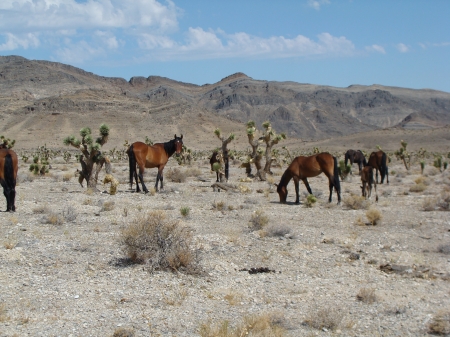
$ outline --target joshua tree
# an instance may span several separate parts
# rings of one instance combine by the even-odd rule
[[[79,160],[82,168],[79,172],[79,182],[83,187],[83,180],[87,181],[87,187],[97,191],[96,184],[97,186],[98,175],[103,165],[106,164],[105,166],[107,174],[111,174],[111,168],[109,159],[101,153],[101,149],[108,139],[110,129],[106,124],[102,124],[99,129],[100,135],[94,142],[94,140],[91,134],[91,129],[87,127],[82,128],[80,131],[81,141],[72,135],[64,139],[64,144],[73,146],[81,151],[82,155],[79,156]],[[94,164],[95,166],[95,175],[94,172]]]
[[[9,138],[5,138],[2,134],[0,137],[0,149],[3,148],[11,149],[14,145],[15,144],[15,140],[10,140]]]
[[[267,121],[262,124],[264,131],[262,136],[258,138],[256,136],[257,132],[254,121],[250,120],[247,124],[247,134],[249,142],[252,148],[252,153],[251,153],[249,162],[247,165],[247,173],[251,173],[250,163],[254,163],[257,170],[256,176],[265,182],[266,178],[266,174],[271,174],[271,163],[277,159],[272,157],[272,150],[273,146],[279,143],[279,141],[286,138],[286,135],[284,133],[278,134],[271,128],[271,123]],[[264,151],[258,147],[263,143],[267,144],[266,145],[265,155],[266,161],[263,169],[261,162],[262,156]]]
[[[395,155],[397,158],[402,160],[406,169],[409,170],[410,167],[411,155],[406,149],[408,143],[402,140],[401,141],[401,148],[395,152]]]
[[[271,165],[274,160],[277,160],[272,157],[272,147],[277,144],[282,140],[287,138],[286,137],[285,133],[278,134],[273,130],[269,121],[265,121],[262,125],[264,128],[264,134],[261,138],[266,144],[266,148],[265,153],[266,161],[264,171],[266,173],[272,174],[271,170]]]
[[[226,139],[221,133],[220,128],[215,128],[214,133],[219,139],[222,143],[221,148],[224,164],[225,170],[225,177],[227,181],[229,177],[229,156],[228,149],[227,147],[230,142],[235,139],[235,135],[231,132]]]

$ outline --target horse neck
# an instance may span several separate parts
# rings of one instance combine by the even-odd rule
[[[175,152],[176,151],[174,139],[170,141],[166,142],[162,145],[164,145],[164,149],[168,156],[169,157],[171,157]]]
[[[283,174],[279,183],[279,186],[287,186],[290,180],[292,179],[293,175],[288,168]]]

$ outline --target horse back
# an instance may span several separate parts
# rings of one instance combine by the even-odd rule
[[[8,179],[8,173],[12,173],[12,179],[16,180],[17,176],[18,168],[18,159],[16,154],[13,150],[9,149],[0,149],[0,179],[3,180]]]

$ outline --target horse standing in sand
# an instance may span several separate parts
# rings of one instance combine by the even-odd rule
[[[349,149],[345,154],[345,165],[346,167],[349,160],[352,167],[353,163],[357,163],[358,165],[359,170],[359,174],[361,174],[362,168],[367,165],[367,162],[365,157],[361,150],[356,150]]]
[[[136,183],[136,192],[140,192],[138,180],[138,176],[143,188],[144,193],[148,193],[148,190],[144,183],[143,174],[145,168],[158,168],[158,172],[155,185],[156,192],[158,189],[158,182],[160,182],[160,188],[163,189],[163,171],[168,160],[174,153],[179,154],[181,153],[183,144],[183,135],[177,137],[175,133],[174,139],[164,143],[157,143],[153,145],[148,145],[142,142],[135,142],[128,148],[127,153],[129,158],[130,180],[130,185],[132,190],[133,178],[134,176]],[[136,171],[136,166],[139,166],[139,175]]]
[[[4,148],[0,148],[0,184],[3,188],[4,194],[6,198],[7,206],[6,211],[10,211],[14,212],[16,208],[15,205],[15,197],[16,193],[15,189],[18,169],[18,159],[16,154],[13,150]]]
[[[330,194],[329,197],[329,202],[332,202],[332,196],[333,186],[336,190],[338,201],[338,205],[341,201],[339,176],[338,171],[337,159],[328,153],[320,153],[308,157],[302,156],[294,158],[292,162],[283,174],[279,183],[277,186],[277,191],[281,202],[285,204],[288,192],[286,187],[292,178],[294,180],[296,195],[295,203],[300,204],[299,195],[299,180],[303,181],[309,193],[313,194],[306,178],[318,176],[319,174],[324,173],[328,177]]]
[[[383,183],[385,176],[387,180],[387,184],[389,184],[388,172],[387,159],[387,154],[380,150],[376,152],[372,152],[369,158],[368,163],[367,165],[371,166],[375,169],[376,175],[376,183],[378,183],[378,171],[380,171],[381,179],[381,184],[384,184]]]

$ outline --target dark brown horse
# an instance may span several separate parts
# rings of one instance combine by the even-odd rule
[[[0,184],[3,188],[4,194],[6,198],[7,206],[6,211],[15,211],[15,190],[18,168],[18,161],[16,153],[10,149],[6,149],[2,148],[0,151]]]
[[[368,165],[362,169],[361,173],[361,177],[362,187],[361,185],[362,192],[362,196],[366,198],[367,199],[371,197],[372,187],[374,187],[376,195],[376,201],[378,201],[378,197],[376,189],[376,182],[374,181],[373,174],[373,170],[372,166]]]
[[[338,198],[338,205],[341,201],[340,190],[340,185],[338,171],[337,159],[328,153],[320,153],[307,157],[301,156],[294,158],[292,162],[282,176],[277,188],[280,200],[280,202],[285,203],[287,198],[288,191],[287,190],[287,186],[290,180],[294,179],[296,195],[295,203],[300,203],[299,196],[299,180],[303,181],[309,193],[312,194],[307,178],[317,176],[323,172],[328,177],[330,194],[329,197],[329,202],[332,202],[332,195],[333,187],[335,187]]]
[[[215,163],[219,163],[220,165],[220,161],[218,157],[218,151],[214,151],[210,159],[211,171],[214,171],[214,169],[213,167]],[[219,170],[216,170],[216,174],[217,178],[216,177],[216,182],[219,182]]]
[[[360,175],[363,167],[367,165],[367,162],[365,157],[363,153],[359,150],[355,150],[349,149],[345,154],[345,165],[346,167],[349,160],[351,166],[355,163],[359,164],[358,165]]]
[[[388,171],[387,160],[387,155],[382,151],[380,150],[376,152],[372,152],[370,156],[368,161],[368,165],[372,166],[375,170],[376,172],[376,183],[378,183],[378,171],[380,171],[381,179],[381,183],[382,185],[384,180],[385,176],[389,185]]]
[[[183,135],[178,138],[175,134],[174,139],[164,143],[157,143],[153,145],[148,145],[142,142],[135,142],[128,148],[127,153],[129,158],[130,178],[130,186],[132,190],[133,178],[134,177],[136,181],[136,192],[140,192],[138,180],[138,176],[142,186],[142,188],[145,193],[149,193],[144,183],[143,174],[145,168],[158,168],[158,172],[155,185],[156,192],[158,189],[158,181],[160,181],[160,188],[163,189],[163,170],[169,158],[175,153],[180,154],[182,150],[183,143],[182,139]],[[136,171],[136,164],[139,168],[139,175]]]

